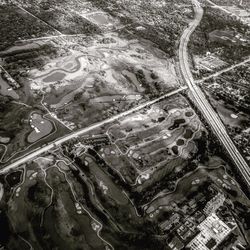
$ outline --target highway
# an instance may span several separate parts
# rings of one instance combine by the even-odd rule
[[[196,85],[194,80],[189,66],[188,55],[188,43],[191,35],[195,30],[199,24],[202,19],[203,15],[203,10],[198,1],[193,0],[193,6],[195,14],[195,19],[191,22],[182,35],[180,42],[179,51],[179,57],[180,71],[182,75],[184,81],[189,88],[193,97],[193,100],[201,112],[213,131],[229,154],[242,175],[248,186],[250,186],[250,174],[249,167],[237,148],[229,136],[224,125],[218,115],[207,100],[204,94],[200,88]]]
[[[201,90],[195,83],[189,66],[187,46],[191,35],[199,24],[203,16],[203,10],[197,0],[193,0],[195,14],[195,18],[183,32],[180,42],[179,52],[180,70],[183,78],[193,96],[195,103],[200,110],[215,134],[224,146],[241,173],[248,185],[250,185],[250,180],[249,167],[229,136],[224,126],[217,113],[213,109],[209,103]],[[8,171],[17,167],[58,146],[70,140],[99,127],[133,113],[158,102],[168,97],[188,88],[186,86],[164,95],[154,100],[146,102],[136,107],[107,119],[66,135],[50,143],[27,154],[5,166],[0,171],[0,173]]]
[[[183,86],[176,90],[170,92],[160,97],[150,101],[148,101],[137,106],[124,112],[120,113],[109,118],[79,130],[66,135],[65,136],[60,138],[55,141],[49,143],[49,144],[37,149],[29,154],[25,155],[13,162],[8,165],[4,166],[1,170],[0,168],[0,173],[6,172],[12,169],[14,169],[18,167],[23,164],[24,164],[42,154],[47,152],[68,141],[74,138],[76,138],[90,131],[100,127],[101,126],[115,121],[142,109],[150,106],[171,96],[181,92],[187,89],[187,86]]]

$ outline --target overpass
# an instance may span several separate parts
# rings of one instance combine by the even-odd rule
[[[14,169],[18,167],[23,164],[24,164],[40,155],[49,151],[72,139],[76,138],[90,131],[112,122],[113,122],[126,116],[157,103],[171,96],[179,93],[187,89],[187,86],[183,86],[178,89],[165,94],[160,97],[150,101],[148,101],[137,106],[124,112],[122,112],[116,115],[104,120],[81,129],[77,131],[75,131],[60,138],[40,148],[36,149],[32,152],[22,156],[9,164],[0,169],[0,173],[6,172],[12,169]]]

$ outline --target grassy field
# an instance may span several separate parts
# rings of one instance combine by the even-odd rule
[[[65,246],[70,248],[79,249],[104,249],[104,244],[93,229],[94,222],[84,210],[79,214],[77,212],[73,194],[65,179],[65,176],[55,168],[46,171],[46,175],[40,168],[47,169],[53,162],[53,157],[48,157],[47,160],[39,160],[35,163],[28,165],[24,174],[22,183],[15,187],[12,197],[8,197],[7,188],[3,199],[9,199],[8,204],[7,214],[12,226],[10,235],[14,234],[22,236],[36,249],[51,249],[56,246],[60,249],[65,249]],[[16,216],[17,209],[21,209],[24,211],[21,216]],[[8,244],[14,244],[18,239],[13,238]]]
[[[117,33],[110,33],[103,36],[98,36],[85,41],[85,47],[70,49],[70,53],[63,57],[63,64],[61,57],[56,58],[41,69],[32,69],[29,74],[31,92],[38,93],[42,91],[45,92],[44,103],[48,104],[49,109],[57,115],[61,119],[72,124],[72,128],[79,128],[108,117],[113,114],[123,111],[141,102],[158,96],[178,87],[177,78],[173,61],[168,59],[164,53],[157,50],[150,44],[144,41],[134,40],[119,37]]]
[[[105,132],[110,140],[112,144],[102,146],[99,153],[112,168],[121,173],[130,184],[134,183],[140,190],[155,182],[172,171],[173,171],[178,164],[181,172],[181,166],[184,167],[186,161],[194,156],[197,152],[195,142],[201,136],[202,126],[199,119],[188,105],[184,98],[180,96],[174,96],[166,100],[149,108],[128,116],[105,128]]]

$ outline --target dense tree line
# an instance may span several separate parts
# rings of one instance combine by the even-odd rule
[[[26,39],[31,38],[34,36],[42,36],[48,34],[53,34],[52,30],[38,20],[32,17],[16,7],[12,5],[0,5],[0,24],[1,28],[0,45],[0,51],[10,46],[20,39]]]

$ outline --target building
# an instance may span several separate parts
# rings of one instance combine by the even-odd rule
[[[175,250],[180,250],[184,248],[184,244],[178,239],[179,238],[175,236],[172,240],[168,245],[170,249]]]
[[[186,219],[183,225],[182,225],[177,229],[177,233],[181,239],[181,240],[185,242],[186,241],[194,236],[197,232],[197,225],[194,221],[195,219],[191,217],[187,219]]]
[[[216,214],[213,213],[207,217],[204,221],[197,226],[197,227],[200,231],[200,233],[186,246],[192,250],[212,250],[216,248],[235,228],[235,225],[232,229],[224,223],[220,218],[218,218]]]
[[[215,213],[215,212],[218,208],[222,206],[225,200],[225,196],[221,193],[219,193],[208,202],[203,210],[206,215],[210,215],[211,213]]]
[[[206,217],[205,216],[201,211],[197,211],[194,215],[194,217],[197,223],[199,224],[203,221],[204,221]]]
[[[179,222],[180,220],[180,215],[178,213],[174,213],[176,214],[173,214],[170,218],[159,225],[160,229],[163,231],[169,230],[172,226],[173,225]]]
[[[108,136],[105,134],[100,134],[102,135],[98,135],[86,137],[82,137],[81,139],[82,143],[86,145],[87,143],[87,145],[91,144],[90,145],[94,144],[94,146],[98,146],[111,144],[110,143]]]
[[[0,73],[4,79],[5,80],[6,80],[9,85],[10,86],[14,89],[17,89],[21,87],[20,84],[15,81],[2,67],[2,71],[1,69]]]

